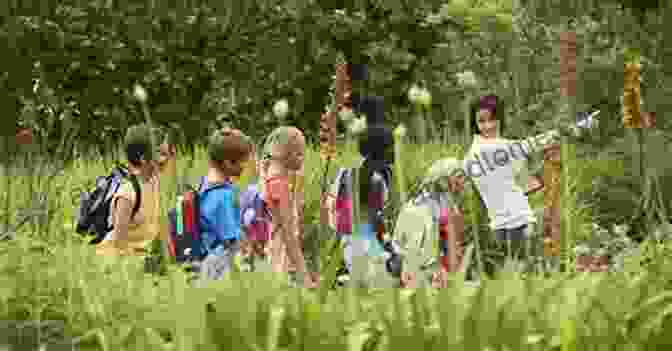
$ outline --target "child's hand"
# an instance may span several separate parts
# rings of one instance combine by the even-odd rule
[[[544,148],[544,159],[545,161],[554,162],[559,162],[560,160],[560,151],[561,149],[560,144],[549,144],[551,145],[546,145]]]
[[[526,195],[536,192],[542,189],[544,185],[542,180],[541,177],[537,176],[531,176],[530,178],[529,176],[528,187],[526,193]]]
[[[448,284],[448,273],[444,269],[440,269],[440,270],[434,273],[432,279],[432,286],[435,288],[447,288]]]
[[[416,287],[416,283],[415,278],[413,274],[409,272],[402,272],[401,275],[401,284],[403,288],[414,288]]]

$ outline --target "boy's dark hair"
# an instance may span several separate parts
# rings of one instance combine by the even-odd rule
[[[495,119],[499,122],[499,132],[504,134],[505,126],[505,119],[503,113],[504,107],[500,98],[493,94],[489,94],[473,100],[470,104],[470,122],[472,133],[480,135],[477,122],[477,114],[481,108],[490,110]]]
[[[249,157],[252,151],[252,144],[251,139],[239,130],[226,127],[215,131],[209,138],[208,153],[210,160],[216,162],[221,162],[225,160],[233,161],[234,162],[241,161]]]
[[[126,157],[129,163],[135,166],[140,166],[142,160],[150,161],[154,159],[151,137],[151,129],[146,124],[141,124],[130,127],[127,132],[124,140]]]

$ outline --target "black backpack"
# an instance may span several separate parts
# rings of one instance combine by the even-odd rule
[[[95,187],[91,192],[83,192],[80,196],[80,204],[77,221],[76,232],[82,235],[89,235],[94,237],[89,244],[96,244],[102,241],[109,231],[113,230],[113,224],[109,222],[113,196],[119,189],[123,180],[128,179],[131,183],[135,191],[137,197],[132,212],[132,218],[136,215],[139,210],[141,203],[141,188],[138,178],[134,175],[130,174],[127,167],[118,164],[107,176],[100,176],[96,178]]]

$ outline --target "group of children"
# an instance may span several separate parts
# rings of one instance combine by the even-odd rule
[[[464,225],[461,198],[471,161],[487,154],[497,154],[504,145],[510,145],[513,141],[500,138],[502,120],[496,96],[486,96],[480,100],[474,115],[474,122],[479,132],[464,160],[448,159],[439,160],[431,168],[425,179],[420,194],[403,205],[391,240],[387,240],[382,211],[389,200],[392,186],[393,140],[391,132],[383,124],[382,99],[376,98],[364,101],[368,125],[367,132],[360,138],[359,149],[362,159],[357,199],[342,197],[343,193],[353,193],[352,185],[348,189],[348,169],[341,170],[336,182],[335,201],[323,201],[334,218],[334,227],[342,241],[346,271],[353,272],[357,255],[385,255],[386,271],[399,279],[402,286],[414,286],[416,281],[415,272],[434,266],[433,282],[438,286],[445,285],[447,272],[456,271],[461,262]],[[203,239],[203,257],[199,264],[202,276],[207,279],[219,279],[232,267],[235,258],[241,251],[246,255],[269,256],[274,272],[296,271],[298,279],[305,287],[316,287],[320,278],[308,273],[301,245],[303,196],[302,183],[306,141],[302,132],[295,127],[282,126],[272,132],[258,150],[249,137],[239,130],[228,128],[218,130],[209,138],[208,153],[209,161],[207,174],[201,183],[199,205],[199,224]],[[129,129],[126,140],[126,151],[130,172],[141,180],[141,198],[137,198],[132,186],[125,183],[115,195],[111,212],[113,229],[97,247],[99,254],[143,254],[143,248],[158,235],[167,236],[159,224],[161,215],[158,205],[158,175],[169,168],[176,151],[168,142],[161,145],[158,160],[153,156],[151,130],[144,125]],[[469,174],[489,212],[492,227],[497,237],[519,251],[528,234],[528,225],[535,220],[526,198],[527,194],[514,180],[516,162],[507,162],[476,178]],[[241,192],[233,181],[240,176],[248,164],[252,164],[259,182]],[[355,223],[360,223],[360,228],[353,228],[352,201],[360,201],[363,211]],[[351,234],[358,229],[367,240],[364,250]],[[399,257],[420,256],[421,260],[399,262]],[[514,161],[525,161],[534,150],[527,148],[523,158]],[[256,220],[263,217],[259,211],[268,211],[268,221]],[[141,201],[140,211],[133,212],[136,201]],[[541,178],[534,175],[534,183],[539,183]]]
[[[197,263],[202,277],[209,279],[220,279],[231,267],[235,258],[242,249],[245,253],[270,256],[274,271],[281,272],[293,268],[305,285],[311,287],[316,284],[307,272],[299,238],[302,201],[299,180],[302,172],[306,142],[302,132],[295,127],[279,127],[268,136],[257,161],[255,153],[256,149],[249,137],[237,129],[225,128],[215,131],[208,139],[208,170],[199,187],[199,226],[202,256]],[[139,183],[139,198],[131,182],[123,182],[112,200],[110,219],[113,228],[95,248],[99,255],[144,255],[151,241],[160,236],[169,241],[167,231],[160,225],[159,188],[159,177],[163,172],[170,173],[174,166],[175,148],[168,142],[163,142],[159,148],[157,158],[152,147],[152,130],[144,124],[129,129],[125,142],[129,173],[136,177]],[[241,215],[241,192],[234,183],[250,162],[255,162],[257,172],[260,178],[259,191],[263,196],[263,209],[269,210],[270,224],[249,221],[243,226]],[[246,237],[245,232],[249,232],[252,245],[241,244],[241,239]],[[134,211],[136,204],[140,204],[138,210]]]

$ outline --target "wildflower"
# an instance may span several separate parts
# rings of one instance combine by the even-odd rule
[[[144,103],[148,100],[147,91],[140,84],[136,84],[134,87],[134,92],[133,94],[136,99],[142,103]]]
[[[456,75],[458,80],[458,84],[463,87],[468,88],[476,87],[478,84],[478,82],[474,72],[470,71],[464,71],[466,72],[458,73]]]
[[[356,135],[358,135],[362,133],[366,130],[367,125],[366,124],[366,118],[364,117],[358,117],[360,118],[356,118],[351,121],[348,128],[351,134]]]
[[[289,105],[287,100],[285,99],[281,99],[274,104],[273,109],[274,114],[276,117],[281,119],[286,117],[289,111]]]
[[[426,107],[430,106],[432,100],[431,93],[425,88],[421,88],[415,84],[409,89],[408,94],[409,101],[413,104]]]
[[[421,93],[421,90],[416,84],[409,89],[408,94],[409,101],[414,104],[418,103]]]
[[[623,118],[623,125],[628,128],[641,126],[641,113],[640,108],[642,103],[641,98],[641,78],[640,74],[641,70],[641,64],[637,63],[629,63],[625,65],[624,84],[623,92],[621,97]]]

